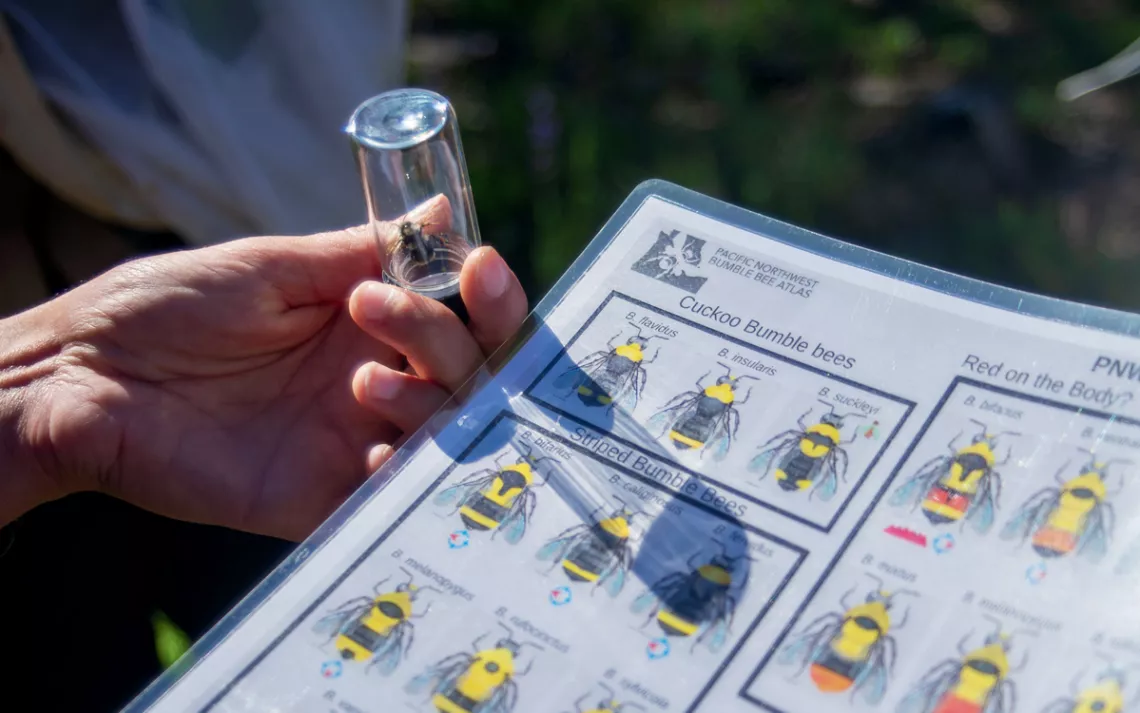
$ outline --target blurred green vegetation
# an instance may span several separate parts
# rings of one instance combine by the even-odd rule
[[[164,612],[156,611],[152,616],[151,621],[154,634],[156,655],[162,668],[169,668],[183,656],[190,648],[192,643],[188,635],[169,618]]]
[[[1054,97],[1058,81],[1108,60],[1140,35],[1140,8],[1112,0],[953,0],[939,3],[878,0],[581,0],[559,3],[523,3],[504,0],[420,0],[414,3],[409,81],[445,91],[457,104],[483,236],[505,252],[534,297],[552,284],[634,186],[647,178],[661,178],[835,237],[965,274],[1043,293],[1129,309],[1140,306],[1136,268],[1140,261],[1140,213],[1129,204],[1140,202],[1140,124],[1136,117],[1138,79],[1065,105]]]

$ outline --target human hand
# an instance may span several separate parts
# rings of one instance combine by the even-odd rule
[[[471,318],[468,327],[441,304],[375,281],[381,270],[371,229],[360,228],[306,237],[259,237],[138,260],[121,266],[32,311],[0,323],[0,396],[19,390],[19,445],[42,487],[39,501],[82,490],[100,490],[164,515],[298,540],[306,536],[390,455],[402,436],[416,430],[520,326],[529,308],[516,277],[493,249],[485,247],[470,255],[461,273],[461,294]],[[424,224],[449,222],[449,207],[442,196],[416,210]],[[0,509],[0,523],[20,514]]]

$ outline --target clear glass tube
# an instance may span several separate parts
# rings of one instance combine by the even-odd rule
[[[445,97],[425,89],[400,89],[378,95],[357,107],[345,129],[352,141],[366,200],[369,223],[373,226],[386,280],[399,286],[442,301],[457,295],[460,270],[467,255],[481,244],[469,180],[454,109]]]

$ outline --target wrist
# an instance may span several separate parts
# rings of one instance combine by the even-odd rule
[[[59,498],[73,490],[64,481],[57,466],[62,460],[52,445],[50,427],[53,394],[63,340],[59,338],[59,310],[51,302],[18,315],[0,320],[0,525],[6,524],[42,503]]]

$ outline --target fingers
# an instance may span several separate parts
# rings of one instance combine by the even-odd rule
[[[454,313],[437,301],[396,287],[376,282],[368,282],[357,288],[350,297],[349,308],[352,318],[365,332],[403,354],[419,376],[437,383],[452,392],[456,392],[484,360],[483,353],[471,333]]]
[[[450,394],[439,385],[415,375],[404,373],[376,363],[368,363],[358,369],[353,379],[352,388],[357,401],[370,409],[405,433],[411,433],[419,429],[449,398]]]
[[[366,462],[367,468],[370,473],[373,473],[382,467],[395,453],[395,449],[390,444],[378,444],[370,449],[367,455]]]
[[[444,230],[452,222],[451,204],[445,195],[440,194],[422,203],[401,219],[351,227],[341,230],[301,236],[252,237],[204,249],[227,251],[244,263],[255,266],[258,274],[280,292],[287,304],[292,307],[311,304],[343,301],[353,287],[362,281],[379,277],[382,272],[379,246],[399,237],[399,225],[406,220],[413,220],[429,231]]]
[[[483,354],[489,356],[518,330],[527,316],[528,306],[526,295],[516,276],[499,254],[491,247],[482,247],[472,253],[464,264],[460,279],[461,295],[470,316],[470,330]]]

